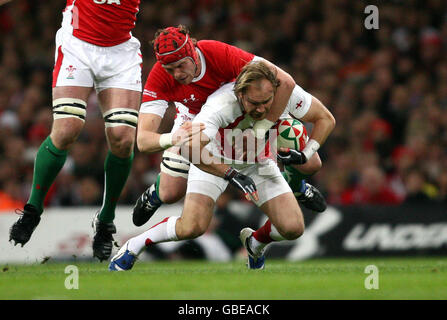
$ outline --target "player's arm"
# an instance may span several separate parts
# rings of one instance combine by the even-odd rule
[[[161,145],[160,140],[161,134],[157,133],[158,130],[162,121],[162,117],[155,114],[149,113],[140,113],[138,118],[137,137],[137,147],[140,152],[149,153],[153,153],[166,149]]]
[[[264,138],[265,131],[271,128],[284,111],[291,94],[295,86],[295,81],[289,74],[277,66],[262,57],[256,56],[241,49],[236,47],[218,42],[212,42],[219,48],[212,54],[216,55],[216,60],[224,59],[226,67],[223,67],[222,70],[226,70],[228,74],[235,78],[238,76],[242,69],[247,63],[255,61],[262,61],[268,65],[277,77],[280,82],[280,86],[277,89],[270,112],[266,119],[256,122],[253,128],[257,138]],[[223,57],[220,55],[226,53]]]
[[[263,138],[266,130],[270,129],[283,113],[285,110],[293,90],[296,84],[293,78],[286,72],[272,63],[264,59],[261,60],[268,65],[274,72],[277,76],[277,78],[280,83],[279,87],[278,87],[270,110],[267,116],[264,120],[258,121],[255,124],[253,128],[257,138]]]
[[[169,148],[174,145],[177,145],[189,140],[194,135],[198,133],[199,131],[205,128],[197,124],[193,126],[191,122],[184,123],[179,129],[174,132],[160,133],[160,129],[166,128],[165,122],[171,122],[172,114],[171,112],[164,112],[162,117],[158,111],[155,111],[157,105],[162,104],[158,101],[157,104],[146,103],[140,111],[138,120],[137,135],[137,147],[140,152],[149,153],[155,153]],[[154,109],[153,113],[150,112],[151,108]],[[166,105],[170,104],[165,101]]]
[[[334,128],[336,123],[335,119],[330,111],[315,97],[311,96],[311,103],[309,108],[305,114],[296,118],[298,118],[305,122],[309,122],[313,124],[309,139],[303,151],[281,149],[278,155],[278,160],[285,164],[304,164],[317,152],[321,145],[323,145],[327,138]]]
[[[334,128],[336,123],[335,119],[331,112],[325,107],[321,101],[316,98],[312,96],[312,100],[311,105],[307,113],[303,117],[299,118],[305,122],[309,122],[313,124],[313,127],[309,137],[309,141],[314,139],[320,145],[324,144],[327,138]]]
[[[182,156],[187,157],[191,163],[192,163],[201,170],[227,180],[231,184],[243,192],[248,201],[254,200],[256,201],[259,199],[254,181],[249,177],[241,173],[229,165],[224,163],[218,158],[213,155],[205,146],[210,142],[210,138],[205,133],[201,132],[193,137],[181,146],[181,152]],[[202,123],[203,127],[207,125]]]

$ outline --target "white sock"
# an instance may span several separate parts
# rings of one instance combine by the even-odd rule
[[[274,225],[272,223],[271,228],[269,235],[274,241],[281,241],[286,240],[278,231]]]
[[[250,247],[254,254],[258,256],[262,255],[265,251],[265,247],[272,242],[265,243],[261,242],[258,240],[253,236],[251,236],[249,242]],[[271,240],[268,241],[281,241],[286,239],[281,235],[273,224],[269,224],[270,231],[268,234]]]
[[[266,243],[263,243],[259,241],[252,236],[249,239],[249,245],[252,251],[256,256],[260,256],[263,254],[264,250],[267,245]]]
[[[174,241],[178,240],[175,230],[176,222],[179,217],[177,216],[172,216],[165,219],[153,226],[148,230],[137,236],[130,239],[128,243],[128,249],[135,254],[139,255],[144,248],[149,244],[165,242],[170,241]]]

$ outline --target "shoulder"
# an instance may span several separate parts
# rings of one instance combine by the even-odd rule
[[[201,40],[197,42],[197,47],[203,52],[210,52],[212,53],[216,51],[216,50],[220,50],[229,46],[228,44],[215,40]]]
[[[232,82],[224,85],[211,94],[207,99],[205,106],[208,105],[214,106],[220,108],[218,109],[232,105],[237,101],[236,97],[233,91],[234,86],[234,82]]]
[[[247,63],[253,60],[254,54],[248,52],[235,46],[224,43],[219,41],[209,40],[203,40],[198,42],[197,46],[203,54],[208,64],[209,63],[218,66],[218,70],[225,70],[235,77],[239,73],[241,68]]]
[[[209,55],[210,56],[223,56],[242,55],[245,57],[250,57],[251,60],[254,56],[254,55],[242,49],[232,45],[222,42],[214,40],[202,40],[197,42],[197,46],[202,52],[205,56]]]
[[[174,84],[175,82],[173,78],[165,71],[159,62],[156,62],[152,68],[149,74],[146,82],[146,86],[150,85],[151,86],[161,87],[166,86],[170,86]]]
[[[224,121],[224,123],[230,123],[236,118],[241,115],[241,110],[239,106],[238,101],[235,95],[233,90],[234,86],[234,82],[224,85],[209,96],[206,102],[202,108],[206,113],[218,118]]]

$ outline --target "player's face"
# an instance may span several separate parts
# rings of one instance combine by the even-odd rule
[[[254,83],[248,87],[246,93],[240,95],[240,99],[244,109],[255,121],[262,120],[266,117],[272,105],[274,97],[274,92],[273,85],[267,79],[263,79]]]
[[[162,65],[166,72],[172,76],[177,81],[182,84],[187,85],[191,83],[195,76],[196,70],[197,69],[195,63],[189,58],[185,58],[183,59],[166,65]]]

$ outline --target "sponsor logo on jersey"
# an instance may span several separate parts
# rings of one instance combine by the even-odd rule
[[[192,94],[191,93],[190,98],[187,98],[183,99],[183,101],[185,104],[189,102],[190,101],[195,101],[196,99],[194,96],[194,94]]]
[[[157,98],[157,94],[156,92],[145,89],[144,88],[143,95],[145,95],[149,96],[153,98]]]

